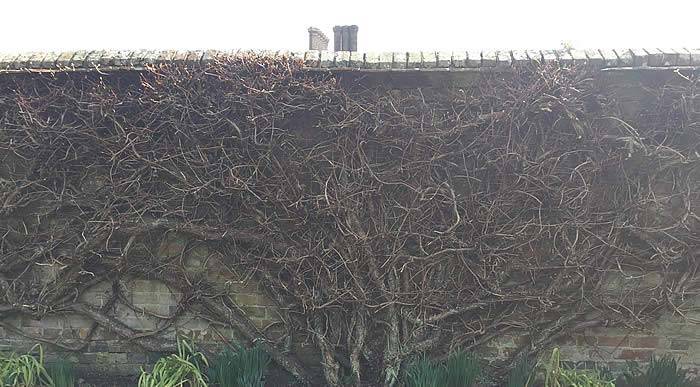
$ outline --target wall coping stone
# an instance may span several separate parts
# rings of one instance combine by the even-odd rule
[[[0,74],[24,72],[71,72],[142,71],[148,66],[169,63],[200,65],[220,59],[233,58],[248,54],[256,54],[274,58],[283,57],[302,60],[307,70],[380,72],[415,71],[500,71],[535,62],[583,63],[601,69],[633,70],[644,69],[700,68],[700,49],[665,49],[624,48],[620,49],[556,50],[497,50],[385,52],[338,52],[310,50],[305,52],[248,50],[221,51],[217,50],[162,51],[150,50],[113,51],[105,50],[53,52],[0,53]]]

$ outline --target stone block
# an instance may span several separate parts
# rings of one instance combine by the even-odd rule
[[[685,49],[681,48],[682,49],[674,49],[674,50],[678,55],[678,63],[676,63],[680,66],[688,66],[692,64],[691,60],[691,56],[689,51]]]
[[[516,66],[526,65],[530,63],[531,61],[529,57],[525,51],[523,50],[512,50],[511,53],[513,60],[513,65]]]
[[[98,355],[99,354],[95,353],[88,352],[86,353],[82,353],[78,354],[78,358],[77,361],[78,363],[87,364],[93,364],[97,363]]]
[[[234,301],[241,306],[274,306],[274,302],[268,298],[261,294],[252,293],[254,294],[246,293],[239,293],[233,295]]]
[[[511,55],[511,51],[507,50],[502,50],[504,51],[496,51],[496,60],[497,62],[496,67],[502,68],[506,68],[512,66],[513,62],[513,59]]]
[[[160,51],[148,50],[142,50],[138,52],[138,55],[134,54],[130,59],[131,65],[145,66],[154,64],[158,63],[162,59],[162,55]],[[168,52],[172,54],[172,51]]]
[[[61,329],[63,326],[62,316],[57,315],[48,315],[39,320],[27,318],[22,320],[22,327],[34,327]]]
[[[169,288],[164,282],[156,280],[134,279],[126,282],[124,287],[130,292],[149,293],[166,293],[171,292]]]
[[[696,66],[700,65],[700,48],[693,49],[689,48],[686,48],[686,51],[689,53],[691,65]]]
[[[391,64],[392,62],[391,68],[396,69],[404,69],[408,68],[408,53],[406,52],[395,52],[391,54],[393,58]]]
[[[144,364],[148,362],[148,358],[145,352],[130,352],[128,353],[127,354],[127,360],[129,363],[136,364]]]
[[[655,67],[663,66],[663,54],[660,50],[652,48],[646,48],[642,50],[647,56],[647,62],[648,66]]]
[[[342,51],[338,52],[335,52],[334,67],[341,68],[346,68],[350,67],[350,52],[346,51]]]
[[[611,49],[600,49],[598,51],[603,59],[604,63],[604,67],[616,67],[620,66],[620,61],[618,56],[615,50]]]
[[[618,65],[623,67],[636,66],[641,66],[646,63],[646,53],[642,50],[636,48],[635,53],[630,49],[623,48],[625,49],[615,49],[613,50],[617,56],[618,60]]]
[[[568,55],[569,55],[574,64],[584,64],[588,63],[588,57],[585,51],[583,50],[579,50],[573,49],[568,51]]]
[[[187,51],[187,54],[185,60],[187,63],[196,64],[201,64],[201,61],[204,54],[204,51],[200,50],[189,50],[191,51]],[[270,55],[274,55],[275,51],[274,53],[270,53]]]
[[[88,328],[92,325],[93,321],[90,319],[81,315],[73,314],[65,314],[61,316],[62,325],[64,329],[75,329]]]
[[[85,59],[84,64],[85,62],[85,67],[92,68],[96,68],[100,66],[101,59],[106,53],[106,51],[100,50],[96,51],[91,51]]]
[[[605,63],[605,59],[602,55],[599,50],[593,49],[584,50],[584,51],[587,58],[587,62],[590,66],[597,67],[603,67]]]
[[[157,57],[155,61],[155,63],[166,63],[172,61],[175,56],[177,52],[173,50],[160,50],[162,51],[157,51]]]
[[[172,56],[170,60],[170,62],[172,62],[176,64],[185,64],[190,53],[186,50],[176,50]]]
[[[482,66],[482,62],[481,51],[475,50],[470,50],[466,52],[466,67],[471,68],[478,68]]]
[[[439,51],[441,52],[436,52],[436,67],[441,68],[448,68],[452,67],[452,53],[448,51]]]
[[[178,323],[178,327],[186,330],[193,331],[203,331],[209,329],[210,325],[209,322],[203,319],[194,317],[188,313],[180,319],[180,322]]]
[[[498,51],[485,50],[481,52],[481,67],[496,67],[498,63]]]
[[[420,54],[422,54],[422,67],[425,68],[436,68],[437,66],[438,57],[437,56],[437,52],[425,51],[424,51]]]
[[[452,67],[457,68],[462,68],[466,67],[467,53],[466,51],[453,51],[451,54],[451,59],[452,57],[451,63]]]
[[[18,54],[14,53],[0,53],[0,70],[3,70],[9,68],[14,61],[18,56]]]
[[[676,339],[671,339],[670,342],[669,348],[672,350],[688,350],[690,347],[692,342],[686,340]]]
[[[422,52],[408,52],[407,55],[407,61],[406,68],[409,69],[418,69],[422,67],[423,63],[423,56]]]
[[[36,54],[34,53],[22,53],[17,56],[13,61],[8,64],[8,69],[13,70],[25,69],[27,67],[29,60]]]
[[[624,360],[637,361],[648,361],[651,357],[654,351],[643,349],[623,349],[618,356],[618,359]]]
[[[262,330],[266,330],[269,327],[274,325],[278,323],[280,321],[276,320],[267,318],[257,318],[253,317],[251,319],[258,329]]]
[[[207,64],[207,65],[217,60],[218,59],[219,51],[215,50],[205,50],[202,56],[201,60],[202,64]]]
[[[328,68],[332,67],[335,59],[334,54],[333,52],[327,51],[320,51],[319,54],[319,67],[322,68]]]
[[[594,338],[595,345],[599,346],[612,347],[627,347],[629,344],[629,338],[626,336],[598,336]]]
[[[589,360],[588,348],[583,348],[576,346],[565,346],[567,345],[559,347],[561,359],[564,360],[574,362],[579,362]]]
[[[108,362],[104,359],[108,356],[109,346],[105,341],[93,341],[89,343],[88,348],[88,352],[92,352],[97,354],[97,358],[96,362],[101,363]]]
[[[249,318],[266,318],[267,316],[266,309],[265,307],[253,306],[241,306],[241,308],[244,312]]]
[[[293,51],[288,53],[288,56],[291,60],[296,61],[300,63],[303,63],[304,57],[304,52],[298,51]]]
[[[365,53],[361,52],[353,51],[350,54],[349,67],[356,69],[361,69],[365,67]]]
[[[628,50],[632,57],[632,66],[639,67],[645,67],[649,66],[649,56],[647,52],[642,48],[633,48]],[[622,55],[618,52],[618,56],[622,59]]]
[[[525,53],[530,60],[534,62],[543,62],[542,52],[535,50],[525,50]]]
[[[85,61],[92,51],[91,51],[80,50],[75,52],[75,53],[71,59],[69,66],[75,68],[84,68],[85,66]]]
[[[306,67],[315,68],[319,67],[320,53],[319,51],[315,50],[309,50],[311,51],[306,51],[304,55],[304,64]]]
[[[379,69],[380,67],[380,53],[378,52],[366,52],[368,53],[364,53],[364,68],[369,69]],[[390,62],[389,65],[389,69],[391,65],[391,63]]]
[[[662,56],[661,66],[676,66],[681,65],[681,55],[677,50],[668,48],[661,48],[657,50],[661,52]]]
[[[659,337],[648,336],[646,337],[629,337],[629,347],[634,348],[658,348],[660,341]]]
[[[41,52],[32,56],[28,62],[27,65],[28,68],[37,69],[41,68],[44,61],[47,55],[51,55],[50,53],[42,52]]]
[[[543,50],[541,51],[540,51],[542,58],[544,62],[555,62],[559,61],[559,60],[561,53],[559,50]]]

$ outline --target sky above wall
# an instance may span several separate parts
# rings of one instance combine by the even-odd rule
[[[93,49],[226,49],[241,48],[306,50],[308,42],[307,28],[312,25],[321,29],[332,39],[332,25],[355,24],[359,26],[358,51],[450,50],[473,49],[536,49],[559,48],[563,42],[576,48],[689,47],[700,49],[700,1],[682,0],[647,1],[643,0],[539,0],[419,1],[358,0],[334,1],[190,0],[186,1],[136,0],[100,1],[96,0],[3,0],[0,10],[0,52]]]

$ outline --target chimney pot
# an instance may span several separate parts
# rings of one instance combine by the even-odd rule
[[[328,48],[329,38],[319,29],[315,27],[311,27],[308,29],[309,37],[309,50],[327,50]]]
[[[333,28],[334,34],[334,51],[357,51],[357,39],[358,29],[359,29],[357,25],[345,25],[343,26],[336,26]]]

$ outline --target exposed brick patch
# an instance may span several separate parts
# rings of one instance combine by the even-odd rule
[[[629,339],[629,346],[633,348],[657,348],[659,345],[659,337],[633,337]]]
[[[618,357],[620,359],[627,360],[648,361],[650,358],[653,352],[652,350],[647,350],[627,349],[623,349]]]
[[[612,347],[627,347],[629,344],[629,338],[625,336],[624,337],[618,336],[596,336],[594,343],[599,346]]]
[[[690,341],[680,340],[671,340],[670,347],[671,350],[688,350],[691,344],[691,342]]]

